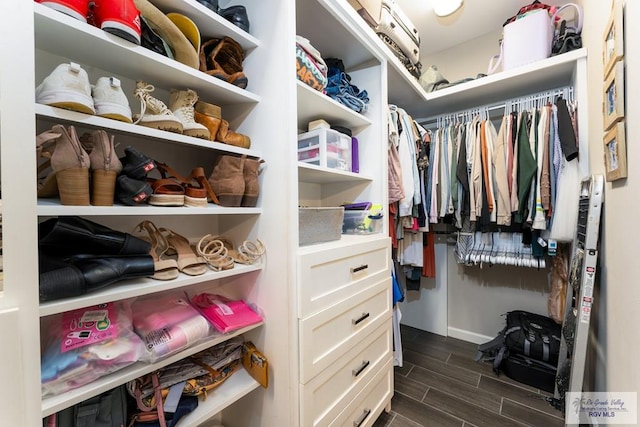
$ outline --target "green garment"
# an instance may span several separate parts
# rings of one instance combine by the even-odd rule
[[[527,211],[528,199],[531,187],[532,180],[537,170],[537,163],[531,151],[529,140],[529,126],[530,128],[529,115],[527,112],[522,112],[520,123],[518,130],[518,151],[517,155],[518,167],[517,175],[518,191],[519,208],[514,218],[516,223],[522,223],[527,216]]]

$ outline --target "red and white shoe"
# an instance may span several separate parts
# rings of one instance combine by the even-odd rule
[[[140,15],[133,0],[92,0],[92,5],[93,17],[95,25],[105,31],[120,37],[131,42],[139,45],[141,42],[141,30]]]
[[[87,22],[88,8],[89,0],[36,0],[36,2],[68,15],[83,22]]]

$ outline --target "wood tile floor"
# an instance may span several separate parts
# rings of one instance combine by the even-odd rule
[[[544,398],[551,395],[545,392],[511,380],[503,375],[496,377],[489,364],[474,362],[477,345],[456,339],[443,337],[413,328],[401,326],[404,364],[402,368],[396,367],[394,374],[395,390],[390,413],[383,412],[373,427],[417,427],[421,426],[454,427],[488,426],[492,427],[517,426],[551,427],[564,425],[562,414],[547,403]]]

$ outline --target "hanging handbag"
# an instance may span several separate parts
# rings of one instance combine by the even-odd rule
[[[246,371],[264,388],[268,388],[268,361],[264,355],[260,353],[252,342],[245,342],[242,351],[242,364]]]
[[[552,56],[564,53],[581,48],[583,45],[581,35],[583,20],[582,8],[578,5],[574,3],[568,3],[557,9],[553,17],[553,22],[556,22],[557,28],[554,35],[554,39],[552,47]],[[567,20],[562,18],[560,14],[570,8],[573,8],[576,13],[577,23],[574,18],[574,25],[569,25]]]

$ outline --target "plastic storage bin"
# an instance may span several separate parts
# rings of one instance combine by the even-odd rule
[[[298,160],[302,162],[344,171],[351,171],[352,166],[351,151],[352,141],[351,137],[336,131],[324,128],[321,128],[298,135]]]
[[[365,210],[345,210],[342,228],[342,234],[373,234],[380,233],[382,230],[383,213],[378,209]]]

